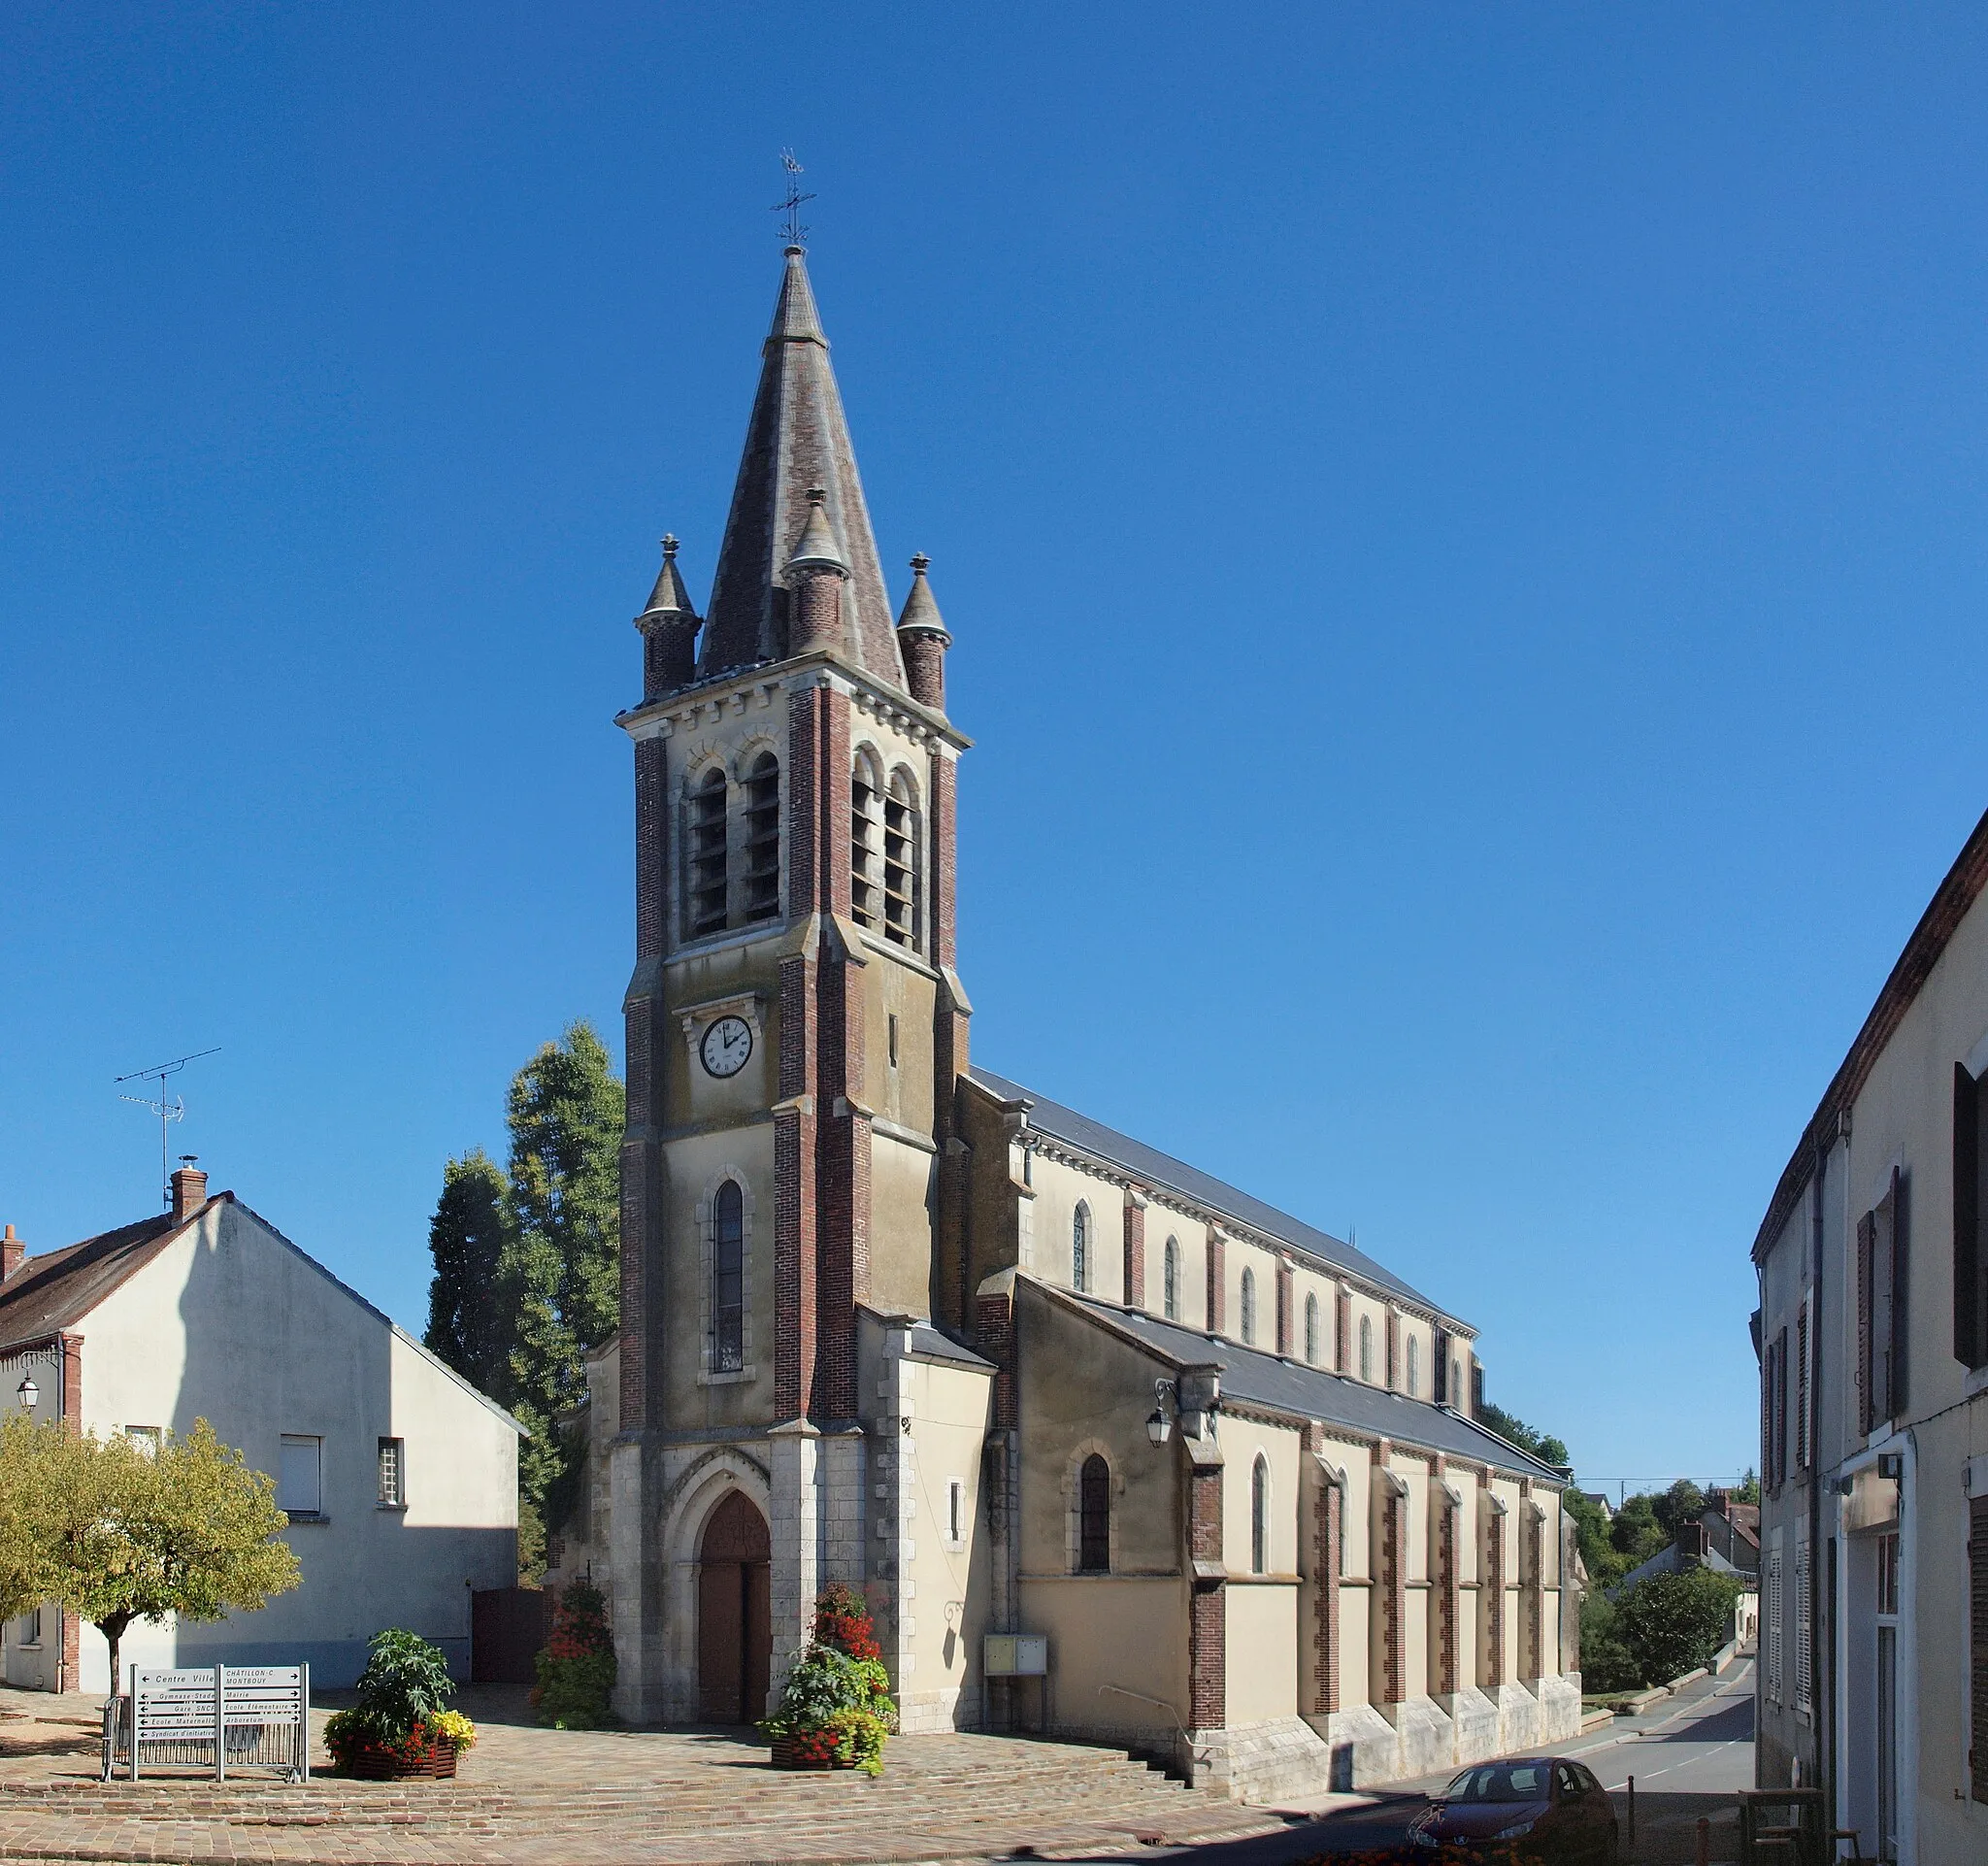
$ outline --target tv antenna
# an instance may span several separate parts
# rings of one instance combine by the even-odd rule
[[[801,205],[816,197],[813,193],[800,191],[799,177],[805,172],[790,148],[781,151],[780,159],[788,178],[786,195],[782,202],[774,205],[770,211],[784,214],[786,217],[783,226],[786,247],[803,248],[809,228],[798,219]]]
[[[147,1108],[161,1123],[162,1194],[165,1208],[170,1209],[172,1205],[169,1134],[171,1122],[184,1119],[184,1100],[178,1096],[168,1097],[165,1089],[168,1079],[183,1070],[188,1062],[219,1052],[220,1046],[116,1078],[114,1085],[135,1080],[157,1081],[159,1087],[157,1098],[126,1094],[119,1099]]]

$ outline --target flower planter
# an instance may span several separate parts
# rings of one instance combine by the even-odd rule
[[[801,1755],[793,1738],[777,1738],[771,1740],[771,1762],[773,1767],[783,1770],[824,1772],[849,1766],[830,1755],[817,1759],[811,1755]]]
[[[426,1755],[413,1759],[397,1750],[363,1741],[348,1751],[343,1764],[346,1773],[358,1780],[384,1781],[422,1779],[454,1779],[457,1767],[457,1750],[451,1743],[437,1743]]]

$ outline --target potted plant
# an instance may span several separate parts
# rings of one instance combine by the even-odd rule
[[[758,1726],[771,1744],[774,1766],[794,1769],[854,1768],[874,1777],[880,1774],[883,1741],[897,1730],[897,1716],[867,1604],[853,1589],[838,1583],[819,1595],[809,1643],[790,1668],[777,1712]]]
[[[559,1729],[590,1729],[611,1727],[618,1721],[610,1702],[618,1668],[604,1595],[588,1579],[573,1581],[559,1597],[547,1645],[536,1657],[537,1682],[530,1696],[541,1722]]]
[[[357,1682],[358,1704],[328,1718],[324,1733],[326,1748],[344,1773],[365,1780],[398,1780],[417,1777],[453,1778],[459,1751],[475,1745],[476,1730],[469,1718],[445,1707],[454,1688],[442,1650],[409,1630],[387,1628],[371,1639],[368,1663]]]

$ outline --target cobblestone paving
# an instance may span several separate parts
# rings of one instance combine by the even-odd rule
[[[481,1733],[454,1783],[366,1784],[326,1777],[299,1786],[267,1780],[152,1779],[98,1783],[92,1701],[0,1691],[0,1858],[12,1861],[268,1862],[272,1866],[611,1866],[987,1859],[1029,1847],[1044,1858],[1242,1836],[1281,1825],[1261,1812],[1183,1788],[1114,1750],[970,1734],[899,1738],[890,1745],[883,1778],[778,1772],[741,1733],[712,1731],[554,1733],[525,1723],[520,1695],[471,1689],[460,1700]]]

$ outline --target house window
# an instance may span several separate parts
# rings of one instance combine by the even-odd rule
[[[1318,1332],[1319,1311],[1316,1293],[1308,1293],[1306,1300],[1304,1347],[1305,1359],[1309,1364],[1316,1365],[1318,1360]]]
[[[1105,1456],[1094,1452],[1085,1458],[1079,1472],[1079,1531],[1078,1571],[1082,1573],[1105,1573],[1110,1571],[1110,1473]]]
[[[1072,1272],[1073,1287],[1079,1292],[1088,1289],[1090,1216],[1086,1205],[1080,1202],[1076,1209],[1073,1218],[1073,1248]]]
[[[727,921],[726,825],[727,788],[723,770],[712,768],[692,792],[689,803],[688,865],[688,936],[694,938],[723,930]]]
[[[746,782],[746,866],[744,918],[748,923],[778,916],[779,902],[780,850],[779,769],[778,760],[771,751],[759,754]]]
[[[851,914],[858,926],[873,927],[882,911],[882,879],[878,859],[877,819],[880,789],[878,775],[865,754],[854,766],[851,783],[850,864],[851,870]]]
[[[1893,1168],[1889,1189],[1876,1206],[1860,1219],[1858,1227],[1858,1358],[1861,1422],[1864,1433],[1872,1434],[1904,1411],[1906,1403],[1906,1268],[1908,1234],[1905,1184],[1900,1170]]]
[[[1166,1240],[1163,1255],[1163,1312],[1166,1319],[1178,1320],[1178,1247],[1176,1238],[1170,1235]]]
[[[154,1425],[127,1425],[122,1428],[122,1434],[144,1454],[155,1458],[162,1439],[162,1428]]]
[[[406,1505],[404,1440],[382,1437],[378,1440],[378,1504],[384,1508],[400,1508]]]
[[[1359,1345],[1358,1354],[1359,1376],[1363,1382],[1372,1383],[1374,1371],[1374,1337],[1371,1317],[1362,1315],[1359,1323],[1358,1339]]]
[[[713,1228],[711,1367],[713,1372],[738,1372],[744,1368],[743,1192],[736,1181],[726,1179],[718,1188],[712,1207]]]
[[[1251,1516],[1251,1572],[1260,1575],[1270,1571],[1270,1473],[1266,1457],[1260,1452],[1255,1459],[1252,1470]]]
[[[1242,1271],[1240,1307],[1241,1313],[1241,1335],[1243,1344],[1254,1345],[1256,1330],[1256,1291],[1253,1271],[1246,1267]]]
[[[919,817],[911,779],[901,770],[893,776],[888,795],[883,800],[883,874],[885,937],[894,943],[914,950],[919,946],[920,900]]]
[[[946,1517],[947,1525],[947,1541],[955,1547],[964,1542],[965,1517],[965,1485],[963,1480],[955,1478],[947,1481]]]
[[[1407,1373],[1407,1391],[1409,1397],[1419,1397],[1419,1339],[1411,1334],[1408,1339],[1406,1359]]]
[[[293,1519],[317,1517],[322,1515],[322,1437],[285,1434],[281,1437],[278,1504]]]
[[[43,1609],[38,1605],[26,1611],[20,1617],[17,1623],[17,1641],[21,1648],[38,1648],[42,1642]]]

